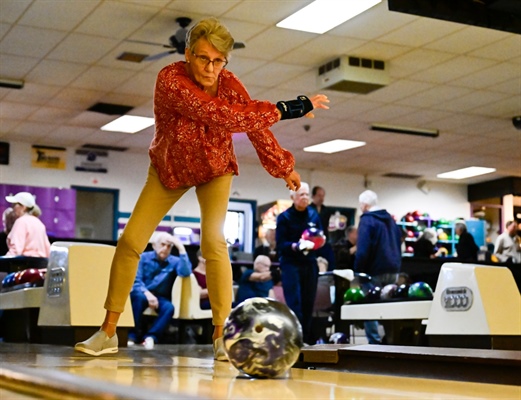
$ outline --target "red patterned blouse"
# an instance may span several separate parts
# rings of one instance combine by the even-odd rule
[[[292,153],[281,147],[272,133],[268,128],[280,119],[275,104],[265,101],[251,100],[245,88],[236,76],[224,68],[219,75],[217,97],[212,97],[199,88],[190,78],[185,69],[185,61],[179,61],[160,70],[156,83],[154,102],[155,124],[155,134],[149,149],[149,155],[162,183],[169,188],[175,188],[196,186],[209,181],[216,177],[231,173],[238,175],[238,166],[233,147],[232,133],[245,132],[255,148],[261,163],[268,173],[277,178],[284,178],[293,171],[295,162]]]

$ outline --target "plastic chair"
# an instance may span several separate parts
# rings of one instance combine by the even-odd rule
[[[195,324],[201,327],[201,339],[203,343],[212,343],[212,314],[211,310],[201,309],[200,302],[200,297],[201,289],[194,274],[187,277],[177,277],[172,292],[172,299],[176,308],[174,318],[178,321],[179,331],[179,343],[186,343],[189,335],[188,331],[190,326]],[[179,303],[179,308],[175,305]]]

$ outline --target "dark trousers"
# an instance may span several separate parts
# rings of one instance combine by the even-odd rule
[[[152,337],[156,343],[161,337],[171,321],[174,313],[174,307],[170,299],[158,296],[158,308],[155,310],[158,315],[155,319],[149,331],[144,334],[142,330],[142,319],[143,313],[148,307],[148,301],[143,292],[132,292],[130,294],[134,319],[135,328],[129,331],[129,340],[140,341],[147,337]]]
[[[291,310],[295,313],[302,326],[304,342],[310,344],[314,344],[314,338],[311,337],[311,329],[312,317],[317,288],[318,268],[315,264],[296,265],[284,262],[280,264],[281,270],[281,278],[284,295],[286,303]]]

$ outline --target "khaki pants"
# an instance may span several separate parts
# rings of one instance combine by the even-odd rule
[[[160,182],[156,170],[150,166],[147,180],[129,220],[118,242],[115,254],[112,262],[108,292],[105,304],[105,309],[116,312],[122,312],[134,282],[140,257],[153,233],[162,219],[172,207],[190,188],[168,189]],[[211,305],[214,325],[223,325],[231,310],[232,296],[232,271],[227,246],[223,232],[233,174],[216,177],[211,181],[196,187],[196,193],[201,212],[201,251],[206,260],[208,293]]]

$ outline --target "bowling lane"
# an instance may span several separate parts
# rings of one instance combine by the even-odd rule
[[[92,387],[130,388],[139,399],[139,390],[155,391],[158,399],[166,393],[198,397],[213,399],[382,399],[521,399],[521,387],[413,378],[406,378],[378,375],[299,369],[292,369],[285,379],[251,379],[241,376],[229,363],[212,361],[211,346],[158,346],[150,352],[140,348],[121,349],[117,355],[97,358],[82,355],[65,346],[14,344],[1,343],[0,350],[3,366],[16,365],[35,369],[35,376],[40,371],[45,371],[47,380],[52,373],[61,379],[66,376],[84,383],[89,382]]]

